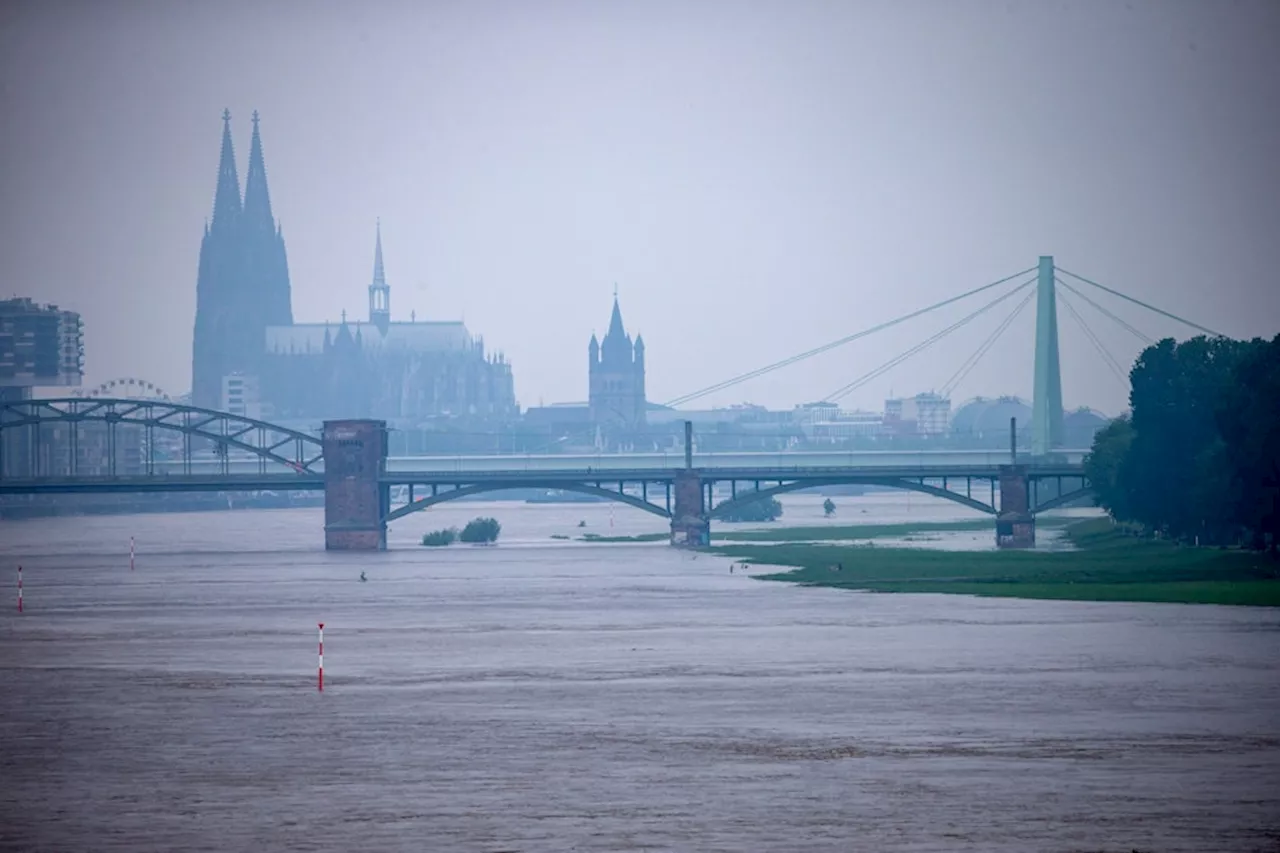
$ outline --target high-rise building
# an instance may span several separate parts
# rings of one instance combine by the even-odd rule
[[[883,419],[886,433],[894,435],[941,436],[949,431],[950,409],[950,399],[934,393],[925,392],[910,398],[897,398],[886,400]]]
[[[593,425],[608,429],[633,430],[646,424],[645,374],[645,347],[642,336],[637,336],[634,343],[625,330],[617,297],[615,293],[610,323],[603,341],[598,341],[594,333],[589,343],[589,399],[590,419]]]
[[[258,118],[255,110],[245,193],[242,200],[232,141],[229,111],[224,111],[221,150],[212,220],[206,223],[199,259],[193,350],[192,402],[196,407],[221,408],[225,376],[234,374],[257,375],[261,367],[267,326],[292,323],[291,293],[285,247],[281,230],[272,212]]]
[[[39,305],[27,298],[0,300],[0,399],[23,399],[29,396],[29,389],[36,387],[67,387],[80,385],[83,377],[83,330],[80,314],[62,310],[53,305]]]

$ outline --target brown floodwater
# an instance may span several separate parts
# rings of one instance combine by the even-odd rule
[[[1251,608],[1023,601],[928,595],[875,595],[763,582],[728,570],[729,561],[653,545],[598,545],[550,540],[551,534],[624,533],[662,529],[659,521],[607,506],[451,505],[398,523],[386,554],[330,554],[322,551],[318,509],[37,520],[0,524],[0,579],[23,563],[26,613],[0,609],[0,851],[306,850],[505,851],[1248,851],[1280,848],[1280,611]],[[481,514],[497,514],[507,531],[498,547],[425,549],[412,545],[423,531]],[[870,498],[842,500],[842,509],[869,508],[857,520],[881,522],[902,508]],[[317,622],[325,622],[325,691],[316,692]],[[138,537],[137,569],[128,571],[128,538]]]

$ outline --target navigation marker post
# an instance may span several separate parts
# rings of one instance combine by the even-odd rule
[[[135,540],[132,535],[130,538],[130,546],[129,557],[130,571],[133,571],[135,566]]]
[[[17,569],[17,611],[21,614],[23,611],[23,592],[22,569],[20,564]]]
[[[324,622],[318,623],[319,633],[318,679],[318,691],[323,692],[323,634]]]

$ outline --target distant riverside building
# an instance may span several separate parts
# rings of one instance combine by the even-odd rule
[[[1030,404],[1015,396],[1002,396],[995,398],[977,397],[964,403],[955,412],[951,422],[951,433],[957,440],[973,443],[992,444],[1003,448],[1008,446],[1010,421],[1016,418],[1020,441],[1029,441],[1029,432],[1032,412]]]
[[[1030,403],[1016,396],[1002,396],[994,398],[977,397],[966,402],[957,409],[952,417],[950,435],[956,446],[977,446],[1007,448],[1009,440],[1010,420],[1016,418],[1019,446],[1029,446],[1032,409]],[[1085,407],[1064,413],[1063,446],[1075,449],[1091,447],[1095,433],[1110,423],[1110,418]]]
[[[0,300],[0,400],[20,400],[30,397],[30,389],[38,387],[74,387],[82,384],[84,364],[83,341],[83,325],[79,313],[61,310],[56,305],[39,305],[27,298]]]
[[[950,420],[950,399],[933,393],[922,393],[910,398],[899,398],[886,400],[884,412],[884,428],[887,433],[893,435],[913,435],[929,437],[944,436],[948,433]]]
[[[881,413],[858,411],[841,411],[830,419],[805,421],[800,426],[801,433],[808,442],[815,444],[836,444],[861,439],[873,439],[882,434],[884,417]]]
[[[220,410],[239,416],[254,419],[261,419],[262,415],[259,381],[257,376],[234,373],[224,377]]]
[[[243,199],[240,194],[228,113],[224,110],[221,152],[212,221],[206,225],[200,255],[193,351],[192,404],[275,420],[368,417],[386,419],[399,428],[415,428],[432,419],[483,418],[511,419],[518,414],[511,367],[503,356],[486,356],[483,341],[472,337],[462,322],[393,322],[390,289],[385,276],[379,224],[375,239],[374,277],[368,287],[368,315],[364,321],[348,321],[345,312],[339,323],[294,323],[285,244],[280,226],[272,214],[258,116],[254,113],[250,157]]]

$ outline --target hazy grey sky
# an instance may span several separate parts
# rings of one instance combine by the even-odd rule
[[[222,108],[230,107],[242,180],[253,109],[260,109],[272,200],[287,241],[296,318],[306,321],[365,314],[375,217],[381,217],[394,315],[459,319],[512,359],[521,404],[585,399],[587,338],[606,327],[616,281],[629,331],[646,336],[650,399],[660,402],[1017,271],[1052,253],[1060,265],[1236,337],[1280,332],[1280,285],[1269,257],[1280,231],[1280,4],[1273,2],[854,2],[664,2],[238,2],[11,1],[0,7],[0,64],[4,109],[0,290],[59,303],[85,315],[89,380],[139,375],[175,392],[189,388],[197,252],[214,193]],[[964,303],[938,318],[920,321],[706,399],[783,406],[820,398],[966,313]],[[939,388],[1001,319],[995,315],[961,331],[844,400],[878,409],[884,396]],[[1066,403],[1117,412],[1127,393],[1064,311],[1060,317]],[[1030,392],[1034,309],[1031,305],[952,396]],[[1082,313],[1126,367],[1141,344],[1084,305]],[[1184,332],[1174,324],[1123,309],[1119,313],[1153,336]]]

